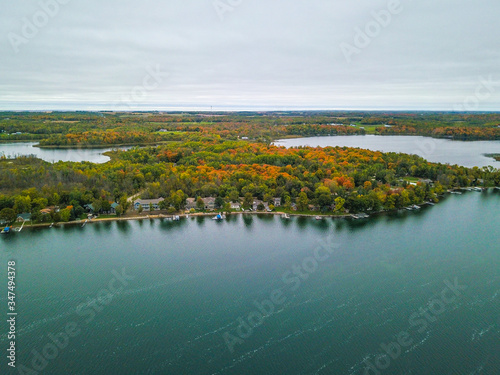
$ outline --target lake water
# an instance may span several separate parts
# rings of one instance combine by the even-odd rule
[[[276,145],[280,145],[288,147],[305,146],[317,147],[338,146],[357,147],[376,151],[389,152],[399,152],[411,154],[416,154],[423,157],[427,160],[433,162],[456,164],[468,167],[472,167],[476,166],[481,167],[490,165],[500,169],[500,163],[490,157],[485,156],[485,154],[500,154],[500,141],[474,141],[468,142],[417,136],[384,136],[366,135],[364,136],[347,136],[313,137],[280,140],[275,142]]]
[[[105,152],[112,150],[112,148],[79,149],[51,149],[32,147],[37,143],[0,143],[0,155],[3,155],[12,157],[22,155],[34,155],[39,158],[49,162],[66,161],[80,162],[85,161],[96,163],[104,163],[110,160],[110,158],[104,155]],[[120,147],[120,149],[126,149],[131,147]]]
[[[0,298],[3,314],[0,335],[1,348],[6,349],[7,262],[13,258],[17,263],[17,364],[29,367],[37,351],[50,357],[41,373],[54,375],[165,374],[250,374],[254,375],[297,374],[392,374],[396,375],[500,374],[500,264],[499,225],[500,191],[491,190],[483,193],[472,192],[447,197],[436,206],[360,220],[340,219],[319,221],[303,218],[284,219],[268,216],[232,216],[221,223],[205,218],[188,218],[177,222],[156,220],[98,223],[81,226],[30,229],[0,237],[0,278],[4,288]],[[402,340],[400,352],[393,346],[392,358],[383,356],[381,347],[395,341]],[[0,374],[18,374],[9,369],[3,354],[0,366]],[[50,337],[59,338],[60,349],[54,353]],[[64,341],[67,325],[74,336]],[[262,321],[259,308],[271,313]],[[246,325],[249,320],[257,327],[249,330]],[[117,289],[111,296],[103,289]]]
[[[377,151],[390,152],[401,152],[419,155],[430,161],[435,162],[455,164],[471,167],[476,166],[480,167],[490,165],[500,169],[500,163],[484,154],[500,154],[500,141],[478,141],[466,142],[415,136],[378,136],[369,135],[365,136],[342,136],[302,138],[279,140],[274,144],[288,147],[305,146],[321,147],[332,146],[339,146],[358,147]],[[102,153],[112,150],[112,148],[96,149],[45,149],[33,147],[36,143],[0,143],[0,155],[12,156],[33,154],[42,159],[50,162],[65,161],[88,161],[96,163],[105,163],[110,159]],[[132,147],[120,147],[120,149],[128,149]]]

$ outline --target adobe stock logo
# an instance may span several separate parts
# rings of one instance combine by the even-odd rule
[[[16,54],[20,52],[20,46],[28,44],[31,40],[37,36],[40,30],[48,25],[50,19],[54,18],[59,14],[61,7],[59,6],[68,4],[71,0],[43,0],[38,3],[40,8],[30,18],[26,17],[21,18],[22,23],[20,33],[9,32],[7,36],[10,43]]]
[[[243,3],[243,0],[214,0],[213,2],[213,6],[218,16],[221,21],[224,21],[226,12],[227,13],[232,13],[238,7]]]
[[[389,0],[386,9],[371,12],[372,19],[366,23],[363,29],[359,27],[354,28],[355,33],[352,44],[344,42],[340,43],[340,48],[347,62],[351,64],[353,55],[359,55],[363,49],[367,48],[372,42],[376,38],[380,35],[382,31],[390,25],[395,15],[399,14],[404,10],[400,0]]]
[[[319,245],[314,249],[310,255],[306,257],[298,264],[293,264],[289,269],[282,273],[281,277],[282,285],[270,292],[267,299],[253,302],[253,310],[243,316],[238,318],[234,324],[235,329],[231,329],[223,333],[223,339],[230,352],[234,354],[236,345],[240,345],[244,343],[246,339],[250,338],[256,329],[264,324],[265,320],[275,314],[286,301],[292,298],[294,292],[296,291],[319,269],[320,265],[327,261],[335,252],[340,246],[332,241],[333,237],[331,235],[326,238],[326,241],[319,240]]]
[[[145,101],[149,93],[158,88],[165,79],[169,77],[168,73],[162,71],[160,64],[150,65],[145,68],[146,72],[140,84],[133,87],[128,94],[122,96],[120,101],[114,103],[116,108],[120,110],[132,110],[141,103]]]
[[[462,103],[458,103],[454,105],[453,110],[456,111],[476,111],[480,109],[481,103],[486,101],[492,97],[500,86],[500,81],[494,81],[492,76],[490,75],[487,77],[489,78],[479,77],[479,81],[473,93],[465,98]]]
[[[111,270],[112,277],[107,284],[107,288],[103,288],[98,291],[93,298],[88,297],[86,302],[82,303],[76,307],[75,312],[77,318],[67,323],[56,332],[48,332],[44,347],[37,349],[33,349],[30,354],[29,365],[20,364],[17,369],[18,375],[36,375],[49,374],[54,373],[46,368],[56,360],[61,353],[70,346],[83,331],[96,318],[97,314],[104,310],[119,294],[123,292],[128,285],[130,281],[135,279],[135,276],[127,274],[124,267],[121,271]]]
[[[447,305],[454,304],[457,300],[468,287],[467,285],[461,285],[456,277],[453,282],[448,280],[444,280],[446,287],[438,294],[429,301],[425,307],[422,307],[411,315],[408,320],[410,329],[401,331],[395,336],[395,340],[386,344],[380,343],[381,353],[376,356],[372,359],[367,358],[363,361],[366,366],[363,373],[365,375],[380,375],[395,361],[410,350],[404,350],[417,342],[421,339],[421,335],[425,333],[430,325],[438,320],[438,317],[451,308]]]

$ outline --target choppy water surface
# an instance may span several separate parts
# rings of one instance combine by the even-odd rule
[[[180,222],[158,221],[98,223],[71,227],[34,230],[26,227],[21,233],[0,237],[0,279],[5,281],[0,303],[6,309],[7,260],[17,260],[18,341],[18,363],[32,368],[33,349],[41,353],[50,340],[49,335],[64,331],[69,323],[75,323],[80,332],[47,363],[43,373],[55,375],[80,374],[378,374],[368,366],[383,374],[500,374],[499,337],[500,267],[499,224],[500,192],[491,190],[484,193],[470,192],[460,196],[451,196],[435,206],[362,220],[315,220],[300,218],[285,220],[279,217],[233,216],[221,223],[205,218],[183,218]],[[6,349],[6,319],[2,319],[1,346]],[[15,374],[7,366],[3,355],[0,374]],[[381,356],[384,345],[391,347],[393,358]],[[399,340],[406,344],[398,350],[393,344]],[[104,289],[117,289],[111,297]],[[259,325],[249,329],[246,325],[249,321]],[[262,320],[260,311],[271,314]]]

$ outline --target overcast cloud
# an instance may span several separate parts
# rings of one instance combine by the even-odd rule
[[[211,109],[333,109],[438,109],[499,110],[500,88],[500,2],[496,0],[419,0],[382,1],[376,0],[186,0],[178,1],[58,0],[59,11],[53,7],[45,11],[38,1],[19,0],[10,2],[3,1],[0,17],[0,109]],[[355,39],[358,28],[373,35]],[[24,27],[26,19],[35,25],[33,31]],[[57,1],[42,0],[43,4]]]

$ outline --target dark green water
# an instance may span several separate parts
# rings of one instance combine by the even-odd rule
[[[201,218],[184,219],[180,222],[152,221],[90,224],[86,226],[24,231],[1,237],[0,303],[2,314],[1,347],[6,354],[7,260],[17,261],[17,363],[32,368],[33,349],[41,353],[50,341],[49,334],[59,334],[70,323],[79,330],[45,366],[41,374],[361,374],[410,374],[414,375],[479,374],[500,375],[500,267],[499,222],[500,194],[499,190],[448,197],[437,206],[364,220],[316,220],[295,218],[287,221],[277,217],[234,216],[223,223]],[[391,357],[381,357],[381,345],[396,341],[405,331],[410,342]],[[106,299],[101,292],[123,269],[135,279],[113,284],[122,289]],[[275,296],[274,312],[260,322],[255,303],[270,299]],[[247,321],[250,313],[259,325],[238,339],[239,316]],[[326,250],[317,251],[320,261],[312,261],[320,241],[326,241],[336,246],[326,260]],[[7,366],[7,359],[2,354],[0,374],[18,374]],[[455,283],[468,287],[453,294],[444,280]],[[368,362],[386,366],[387,358],[391,361],[386,369],[365,370]],[[239,340],[230,351],[225,341],[228,337]],[[294,265],[299,267],[303,279],[294,278]],[[442,302],[443,290],[447,303]]]

